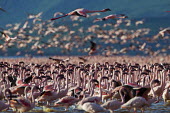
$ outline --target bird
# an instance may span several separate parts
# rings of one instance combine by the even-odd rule
[[[170,27],[169,27],[167,28],[166,28],[158,32],[160,33],[157,33],[163,37],[164,37],[166,33],[167,34],[170,35]]]
[[[94,54],[96,52],[97,44],[95,42],[91,41],[90,42],[91,44],[89,54],[90,55]]]
[[[164,91],[163,92],[162,97],[164,101],[164,103],[166,103],[168,99],[169,101],[170,99],[170,93],[169,92],[170,84],[167,84],[165,87]],[[170,83],[170,82],[169,81],[169,83]]]
[[[62,61],[64,60],[60,59],[49,57],[49,59],[55,61],[57,63],[64,62]]]
[[[77,57],[84,62],[85,62],[89,61],[83,57]]]
[[[5,33],[1,31],[0,30],[1,35],[2,33],[5,38],[5,41],[8,42],[12,40],[16,40],[17,38],[17,36],[13,37],[11,37]]]
[[[24,112],[28,111],[34,108],[35,104],[35,100],[33,96],[32,95],[33,95],[33,91],[34,91],[36,87],[34,85],[31,89],[31,92],[32,100],[31,101],[27,99],[27,94],[25,94],[25,97],[19,97],[15,99],[11,99],[10,102],[10,106],[15,109],[19,112],[21,113]],[[29,88],[31,87],[27,86],[25,89],[25,91]]]
[[[103,108],[108,109],[112,112],[115,110],[119,109],[121,106],[121,105],[125,103],[125,98],[123,97],[125,97],[125,93],[123,91],[125,89],[121,89],[120,88],[119,93],[121,97],[121,100],[123,101],[113,100],[108,101],[101,105]],[[124,93],[124,95],[122,94]]]
[[[9,94],[11,100],[11,98],[12,94],[10,90],[11,89],[5,89],[5,91],[3,92],[5,96],[5,97],[8,101],[7,103],[5,103],[2,101],[0,101],[0,111],[5,110],[3,109],[8,109],[10,107],[9,103],[9,100],[7,96],[7,91]]]
[[[121,108],[125,109],[129,109],[134,108],[135,113],[138,107],[139,110],[140,109],[141,109],[144,107],[149,106],[149,104],[146,100],[145,98],[138,96],[135,97],[131,99],[127,102],[122,105]],[[142,110],[142,111],[143,111],[144,110]]]
[[[75,10],[62,16],[56,18],[52,18],[51,20],[55,20],[61,18],[71,15],[75,15],[85,17],[87,17],[87,13],[101,12],[111,11],[109,8],[101,10],[96,11],[92,10],[88,10],[83,8],[78,8],[80,9],[75,9]]]
[[[4,10],[4,9],[0,7],[0,10],[4,12],[6,12],[6,10]]]
[[[89,102],[86,102],[88,103],[84,103],[82,106],[82,109],[87,112],[92,113],[103,112],[107,111],[105,109],[98,104]]]
[[[110,19],[123,18],[127,18],[129,17],[124,15],[126,14],[111,14],[113,15],[109,15],[102,18],[98,18],[94,20],[94,22],[99,21],[104,21]]]
[[[64,96],[64,97],[60,99],[56,102],[55,101],[54,106],[59,107],[57,106],[62,106],[66,107],[66,111],[67,110],[69,106],[74,105],[77,101],[78,103],[79,99],[72,96]]]

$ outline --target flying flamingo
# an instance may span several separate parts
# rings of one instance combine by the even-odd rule
[[[110,19],[123,18],[127,18],[129,17],[124,15],[126,14],[112,14],[114,15],[109,15],[105,17],[101,18],[98,18],[94,20],[94,22],[98,21],[102,21]]]
[[[159,33],[163,38],[165,35],[166,34],[170,35],[170,27],[164,29],[160,31],[159,32]]]
[[[82,8],[78,8],[80,9],[75,9],[75,10],[62,16],[55,18],[50,19],[53,20],[54,20],[64,17],[71,15],[75,15],[80,16],[87,17],[87,13],[101,12],[111,11],[109,8],[101,10],[95,11],[89,10]]]
[[[6,12],[6,10],[4,10],[4,9],[0,7],[0,10],[4,12]]]
[[[5,33],[1,31],[0,30],[0,34],[1,32],[5,38],[5,41],[8,42],[12,40],[16,40],[17,38],[17,36],[13,37],[11,37]]]

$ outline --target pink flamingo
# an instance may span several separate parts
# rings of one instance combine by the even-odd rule
[[[79,99],[72,96],[66,96],[62,98],[53,104],[55,105],[53,106],[59,107],[57,106],[62,106],[66,107],[66,111],[69,107],[69,106],[74,105],[77,101],[78,103]]]
[[[8,102],[6,103],[5,103],[1,101],[0,102],[0,111],[7,109],[10,107],[9,102],[9,100],[7,96],[7,91],[10,95],[11,96],[11,91],[9,89],[5,89],[4,93],[5,97],[6,98]],[[11,98],[12,97],[10,97],[10,98]]]
[[[155,92],[152,86],[152,84],[150,84],[151,90],[153,93],[153,98],[152,99],[148,99],[148,102],[144,97],[138,96],[136,96],[132,98],[121,106],[121,108],[129,109],[134,108],[135,113],[137,110],[137,109],[141,109],[142,112],[144,112],[144,109],[142,108],[150,106],[152,103],[156,101],[155,94]]]
[[[128,18],[128,16],[123,15],[125,14],[120,14],[116,15],[118,14],[112,14],[114,15],[109,15],[105,17],[101,18],[98,18],[94,20],[94,22],[98,21],[102,21],[110,19],[123,18]]]
[[[111,11],[109,8],[101,10],[95,11],[89,10],[82,8],[78,8],[80,9],[75,9],[75,10],[60,17],[50,19],[53,20],[54,20],[64,17],[71,15],[75,15],[80,16],[87,17],[87,13],[101,12]]]
[[[24,112],[28,111],[34,108],[35,104],[34,96],[32,96],[33,94],[33,92],[35,88],[35,87],[34,85],[31,89],[31,93],[32,99],[30,102],[27,98],[27,94],[25,94],[25,98],[23,97],[19,97],[15,99],[10,100],[10,105],[11,107],[16,109],[17,111],[21,113]],[[27,86],[25,90],[25,91],[29,88],[31,87]]]
[[[57,81],[58,89],[57,93],[54,89],[54,91],[43,91],[38,99],[38,101],[46,101],[49,106],[49,102],[63,97],[67,95],[68,91],[68,71],[67,69],[66,76],[66,88],[61,90],[60,87],[61,80],[60,82],[61,79],[60,78],[58,83]]]
[[[99,105],[98,105],[101,101],[102,103],[102,96],[101,81],[104,79],[108,79],[108,77],[101,77],[99,81],[99,96],[95,96],[89,95],[91,96],[82,99],[79,104],[78,108],[81,108],[86,111],[89,112],[90,108],[91,109],[92,109],[97,112],[98,111],[99,112],[100,110],[100,112],[104,110],[104,108],[103,108]],[[93,94],[94,91],[93,90],[91,94]],[[90,111],[90,112],[94,112],[92,111]]]
[[[122,93],[124,93],[121,91],[124,89],[121,89],[120,91],[119,89],[119,93],[121,97],[122,102],[121,100],[121,102],[117,100],[112,100],[108,101],[100,106],[104,107],[102,108],[108,109],[112,112],[115,110],[120,108],[122,104],[126,103],[125,102],[125,98],[124,100],[125,95],[124,97]]]

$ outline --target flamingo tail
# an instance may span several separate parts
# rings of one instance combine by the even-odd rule
[[[55,20],[60,18],[68,16],[68,14],[66,14],[64,15],[56,18],[52,18],[51,20]]]

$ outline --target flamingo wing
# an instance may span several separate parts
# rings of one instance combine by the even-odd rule
[[[79,16],[87,17],[87,14],[82,10],[77,10],[76,9],[75,14]]]

